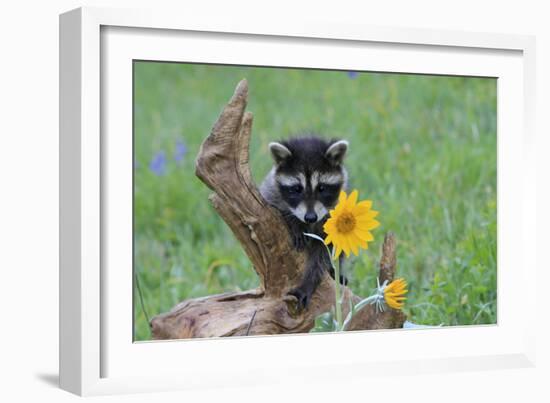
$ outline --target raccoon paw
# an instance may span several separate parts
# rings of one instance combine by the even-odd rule
[[[299,310],[302,310],[307,308],[310,302],[312,294],[303,289],[299,287],[289,290],[288,295],[294,296],[297,300],[298,301],[297,305]]]
[[[348,280],[346,276],[342,274],[340,274],[340,284],[344,285],[344,286],[348,284],[349,281]],[[329,270],[329,273],[332,278],[335,279],[335,273],[334,268],[331,267]]]
[[[348,282],[349,282],[346,276],[344,275],[340,275],[340,284],[345,285],[343,286],[347,286]]]
[[[304,233],[293,233],[292,236],[292,240],[294,248],[299,251],[303,251],[305,249],[306,243],[306,239],[305,235],[302,234]]]

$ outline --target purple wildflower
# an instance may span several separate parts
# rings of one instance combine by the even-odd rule
[[[354,79],[358,77],[359,73],[355,71],[348,71],[347,74],[350,79]]]
[[[174,155],[174,159],[178,165],[180,164],[187,152],[187,148],[185,144],[181,140],[177,140]]]
[[[151,170],[154,173],[158,176],[163,176],[166,172],[166,156],[164,151],[160,151],[156,154],[155,154],[151,161],[149,166]]]

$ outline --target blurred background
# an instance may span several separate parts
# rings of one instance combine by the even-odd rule
[[[253,268],[229,229],[207,201],[210,190],[194,176],[194,161],[199,148],[240,79],[248,78],[250,90],[248,110],[254,113],[250,160],[254,180],[259,184],[272,165],[267,143],[306,131],[350,140],[350,148],[346,162],[352,188],[358,189],[360,199],[372,199],[382,225],[374,231],[375,241],[358,257],[350,259],[345,272],[355,293],[367,297],[376,286],[377,264],[384,233],[393,230],[398,240],[398,275],[409,281],[409,294],[404,310],[412,322],[429,325],[496,324],[496,79],[398,74],[144,62],[134,62],[134,340],[150,340],[147,318],[168,310],[184,299],[256,287],[259,283]]]

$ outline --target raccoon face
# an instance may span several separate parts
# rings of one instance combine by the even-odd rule
[[[328,142],[316,137],[306,137],[293,139],[279,143],[270,143],[269,147],[276,164],[274,177],[281,199],[291,213],[304,223],[313,224],[323,219],[336,204],[341,190],[345,187],[347,180],[347,173],[342,163],[348,148],[348,142],[344,140]]]

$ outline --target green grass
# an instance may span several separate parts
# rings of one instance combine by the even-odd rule
[[[250,164],[257,184],[272,166],[266,146],[270,141],[308,130],[348,139],[351,147],[346,163],[353,188],[359,189],[360,197],[374,200],[373,208],[380,211],[381,226],[374,231],[375,242],[347,265],[346,274],[355,293],[367,297],[376,285],[377,264],[384,232],[393,230],[398,240],[398,273],[411,284],[405,311],[415,323],[456,325],[496,323],[496,79],[369,73],[361,73],[354,79],[345,72],[136,62],[134,74],[135,179],[134,218],[134,263],[146,309],[151,316],[168,310],[181,300],[221,292],[247,289],[258,285],[258,280],[246,256],[228,228],[206,200],[210,192],[194,175],[194,160],[200,146],[239,80],[245,77],[249,80],[250,93],[248,109],[254,113]],[[136,291],[134,306],[136,340],[150,339],[150,332]],[[174,158],[178,141],[186,146],[186,155],[177,163]],[[156,155],[158,168],[165,168],[160,176],[150,168]],[[165,164],[158,156],[162,151],[165,156]]]

